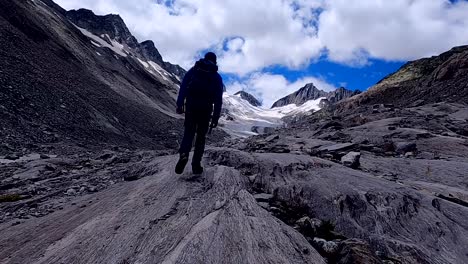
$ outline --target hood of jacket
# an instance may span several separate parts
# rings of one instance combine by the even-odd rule
[[[212,62],[208,60],[204,59],[200,59],[200,60],[196,62],[195,67],[196,69],[209,72],[217,72],[218,70],[218,66]]]

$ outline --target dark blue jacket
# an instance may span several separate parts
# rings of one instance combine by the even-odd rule
[[[195,66],[190,69],[185,75],[181,85],[177,101],[177,107],[181,108],[185,105],[185,112],[205,112],[213,115],[213,119],[219,119],[222,106],[222,96],[224,87],[222,79],[218,72],[218,66],[210,61],[203,59],[196,62]]]

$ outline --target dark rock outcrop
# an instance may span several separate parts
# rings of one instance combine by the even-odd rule
[[[235,95],[239,95],[240,97],[248,102],[252,105],[258,107],[262,105],[262,103],[252,95],[244,91],[240,91],[236,93],[235,94]]]

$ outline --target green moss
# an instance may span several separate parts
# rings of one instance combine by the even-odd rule
[[[18,201],[22,199],[22,196],[18,194],[6,194],[4,195],[0,195],[0,203],[7,202],[13,202]]]

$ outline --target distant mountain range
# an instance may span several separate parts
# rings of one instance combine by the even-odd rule
[[[342,100],[349,98],[356,95],[360,93],[358,90],[354,91],[349,90],[342,87],[334,91],[330,92],[326,92],[317,88],[313,83],[309,83],[295,92],[280,99],[273,104],[272,108],[279,107],[292,104],[295,104],[299,106],[310,100],[316,100],[320,98],[324,98],[330,103],[335,103]]]

